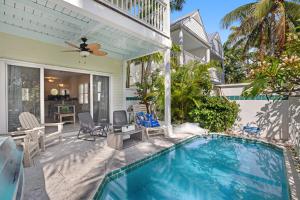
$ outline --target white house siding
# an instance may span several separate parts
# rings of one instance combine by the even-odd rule
[[[80,56],[76,53],[64,53],[61,51],[67,49],[63,47],[41,42],[34,40],[28,39],[7,34],[3,33],[0,33],[0,42],[1,46],[6,48],[0,48],[0,59],[4,59],[22,61],[39,64],[60,67],[71,68],[85,70],[93,72],[97,72],[102,73],[105,75],[111,76],[111,110],[123,109],[123,87],[122,64],[121,60],[112,59],[108,57],[89,56],[86,60],[86,64],[83,64],[83,59],[79,64]],[[3,75],[3,66],[0,66],[0,79],[1,83],[0,90],[1,94],[5,94],[4,88],[2,83],[3,81],[2,77]],[[4,116],[6,119],[5,113],[7,112],[2,112],[6,105],[2,104],[3,95],[0,101],[0,122]],[[1,121],[0,126],[0,131],[6,130]]]
[[[184,25],[190,29],[192,31],[204,41],[208,43],[208,39],[205,31],[203,27],[203,26],[200,25],[195,19],[191,18],[185,22]]]

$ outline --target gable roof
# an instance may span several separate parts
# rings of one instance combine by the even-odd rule
[[[171,24],[171,32],[173,28],[174,30],[179,26],[183,25],[183,27],[185,27],[187,31],[196,36],[202,43],[208,47],[210,47],[210,43],[208,39],[207,33],[200,14],[199,9],[187,14],[176,20]],[[202,36],[200,35],[197,29],[195,33],[195,29],[192,28],[190,22],[192,18],[196,23],[198,23],[201,28],[198,30],[202,31],[203,35]]]
[[[196,10],[183,16],[179,18],[173,22],[172,21],[171,26],[184,21],[185,20],[189,18],[193,18],[199,23],[203,26],[203,22],[199,12],[199,10]]]
[[[220,42],[221,44],[221,39],[219,33],[218,32],[215,32],[207,34],[208,35],[208,39],[210,43],[212,43],[214,39]]]

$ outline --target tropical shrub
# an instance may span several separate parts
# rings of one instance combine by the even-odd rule
[[[212,89],[212,85],[209,74],[208,69],[211,66],[207,64],[201,64],[197,62],[191,62],[188,64],[184,65],[172,70],[171,77],[171,114],[173,122],[178,123],[182,123],[186,121],[191,121],[189,117],[189,113],[193,108],[199,96],[205,95],[209,95]]]
[[[285,47],[285,51],[279,56],[273,56],[267,57],[264,61],[260,62],[253,63],[251,72],[249,78],[251,80],[251,84],[246,88],[244,92],[244,96],[254,96],[260,94],[274,94],[287,95],[289,96],[299,92],[300,90],[300,33],[289,33],[287,38],[288,42]]]
[[[223,97],[215,96],[202,96],[197,103],[195,109],[191,110],[189,114],[193,121],[199,123],[201,127],[203,127],[210,130],[210,131],[217,132],[221,132],[226,130],[229,128],[231,128],[235,121],[238,115],[239,109],[238,105],[234,102],[230,102],[230,101]]]

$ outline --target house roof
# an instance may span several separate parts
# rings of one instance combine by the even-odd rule
[[[192,12],[185,15],[179,18],[173,22],[171,23],[171,27],[172,26],[183,21],[188,18],[192,17],[201,24],[203,25],[201,17],[199,13],[199,10],[194,10],[196,11],[192,11]]]
[[[209,47],[210,45],[205,28],[200,14],[199,10],[196,10],[183,16],[173,22],[172,21],[171,27],[171,31],[177,29],[177,27],[182,25],[183,24],[187,31],[193,34],[205,45]],[[204,34],[204,36],[202,36],[198,35],[197,30],[195,33],[188,24],[189,19],[193,18],[202,28],[202,30]]]
[[[221,41],[220,36],[218,32],[215,32],[211,33],[206,34],[208,35],[208,39],[210,43],[215,39],[219,41],[221,44]]]

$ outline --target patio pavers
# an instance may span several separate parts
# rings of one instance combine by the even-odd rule
[[[121,151],[115,150],[107,146],[106,138],[97,138],[96,142],[77,139],[75,133],[65,136],[62,143],[51,146],[34,158],[34,165],[29,168],[25,168],[25,183],[24,200],[42,200],[46,199],[65,200],[88,199],[95,191],[104,177],[106,173],[141,159],[164,148],[168,147],[186,138],[194,136],[189,133],[176,133],[173,138],[156,137],[144,142],[135,143],[133,146],[126,148]]]

